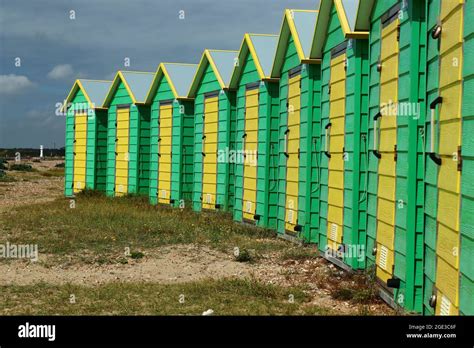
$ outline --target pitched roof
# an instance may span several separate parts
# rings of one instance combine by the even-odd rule
[[[166,77],[175,98],[178,99],[186,99],[188,91],[198,66],[197,64],[168,63],[160,63],[146,98],[145,101],[147,104],[152,102],[161,80],[163,76]]]
[[[101,108],[106,95],[112,82],[113,81],[97,80],[77,79],[73,85],[64,103],[63,110],[67,110],[67,104],[70,103],[73,98],[76,94],[78,90],[81,90],[85,97],[90,107],[96,109]]]
[[[194,98],[196,92],[207,65],[210,64],[218,81],[220,86],[222,89],[229,88],[230,80],[236,60],[238,56],[238,51],[220,50],[214,50],[206,49],[203,54],[192,83],[189,90],[188,95],[189,98]]]
[[[108,107],[116,90],[121,82],[124,84],[131,99],[134,104],[143,104],[155,75],[155,73],[147,72],[123,71],[118,71],[111,85],[104,102],[103,107]]]
[[[238,58],[239,58],[239,64],[235,65],[231,79],[230,88],[236,88],[247,56],[250,53],[255,64],[258,73],[261,80],[269,79],[271,74],[271,70],[278,42],[278,35],[258,34],[245,34],[242,43]]]
[[[355,30],[364,31],[369,31],[370,29],[370,19],[375,0],[365,0],[360,2],[358,10],[355,21],[354,28]]]
[[[310,58],[310,52],[314,34],[315,27],[318,16],[318,11],[312,10],[294,10],[286,9],[284,17],[274,62],[272,68],[271,77],[278,78],[280,75],[280,71],[288,44],[288,39],[290,35],[292,36],[300,62],[301,63],[307,62],[312,63],[317,63],[318,61]]]
[[[344,34],[345,38],[368,38],[368,32],[364,31],[356,30],[356,20],[359,8],[364,5],[360,5],[368,0],[363,1],[359,0],[321,0],[319,10],[320,14],[317,21],[311,51],[311,58],[320,59],[322,56],[323,48],[326,40],[328,28],[332,7],[333,3],[336,9],[341,28]]]

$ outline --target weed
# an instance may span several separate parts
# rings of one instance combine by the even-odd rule
[[[11,164],[9,170],[18,171],[31,172],[36,171],[31,165],[27,164]]]
[[[130,257],[133,259],[140,259],[144,257],[144,253],[137,251],[139,252],[131,252]]]

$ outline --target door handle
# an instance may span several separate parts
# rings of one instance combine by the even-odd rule
[[[379,131],[377,126],[378,124],[378,119],[382,117],[382,116],[381,112],[378,112],[374,117],[373,119],[374,123],[374,140],[372,153],[379,159],[381,158],[381,154],[378,150],[378,138],[377,136]]]
[[[330,133],[330,129],[332,125],[332,124],[330,121],[325,127],[325,152],[324,150],[325,155],[329,158],[331,158],[331,155],[329,151],[329,145]]]
[[[435,127],[435,123],[437,123],[435,119],[437,105],[442,103],[443,102],[443,98],[439,96],[430,104],[431,117],[430,122],[431,127],[430,132],[430,151],[429,155],[430,159],[438,165],[438,166],[442,164],[442,160],[435,152],[435,134],[436,136]]]

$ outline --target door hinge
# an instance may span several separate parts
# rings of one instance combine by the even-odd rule
[[[401,27],[399,23],[397,26],[397,42],[401,41],[400,40]]]
[[[457,155],[457,170],[461,172],[462,170],[462,151],[461,153],[462,147],[460,146],[458,146]]]
[[[397,147],[397,145],[394,145],[394,161],[396,162],[398,158]]]
[[[298,153],[297,151],[298,159],[300,159],[300,148],[298,148]]]
[[[329,85],[328,88],[328,95],[332,94],[331,93],[331,85]]]

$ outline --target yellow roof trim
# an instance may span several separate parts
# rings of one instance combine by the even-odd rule
[[[346,38],[361,39],[367,39],[369,36],[369,32],[350,32],[346,34]]]
[[[346,38],[347,34],[351,32],[349,24],[345,15],[344,6],[343,8],[342,0],[334,0],[334,4],[336,7],[336,12],[343,31]]]
[[[298,56],[300,60],[301,61],[307,57],[304,56],[304,52],[302,48],[301,42],[300,42],[298,34],[291,12],[297,10],[292,10],[286,9],[285,12],[285,17],[287,21],[291,34],[293,38]]]
[[[121,71],[118,72],[118,73],[122,81],[122,82],[125,86],[127,90],[127,91],[132,99],[133,103],[136,104],[137,102],[137,101],[129,85]],[[142,73],[140,72],[134,71],[130,71],[130,72],[137,73]]]
[[[169,75],[164,64],[160,64],[160,68],[162,69],[163,73],[167,80],[169,84],[175,98],[178,98],[179,96],[175,88],[174,84]]]
[[[300,63],[305,64],[320,64],[322,63],[322,59],[316,59],[306,58],[300,61],[302,62]]]
[[[94,105],[91,100],[88,94],[87,93],[87,92],[83,86],[80,80],[78,78],[77,83],[85,96],[88,102],[90,107],[93,107]]]
[[[213,60],[209,50],[206,49],[204,53],[216,76],[219,83],[222,89],[226,88],[225,84]],[[222,52],[225,50],[219,50]],[[219,51],[217,50],[212,50],[215,51]]]
[[[355,31],[351,31],[349,24],[345,15],[345,11],[342,2],[342,0],[334,0],[334,3],[336,7],[338,17],[345,37],[348,38],[360,39],[364,39],[369,37],[369,32]]]
[[[68,94],[67,99],[66,97],[65,102],[63,105],[61,109],[63,112],[67,112],[67,105],[71,99],[73,95],[77,92],[77,89],[80,89],[83,93],[88,103],[90,108],[96,108],[92,102],[86,91],[83,86],[79,79],[78,79],[74,82],[73,86]],[[105,81],[103,82],[107,82],[109,81]],[[97,81],[99,81],[100,80],[95,80]],[[93,81],[95,81],[94,80],[90,80]]]
[[[201,57],[200,61],[195,72],[194,76],[192,80],[192,82],[189,88],[189,89],[187,94],[188,98],[191,92],[198,74],[199,74],[199,70],[201,65],[202,64],[205,57],[205,51]]]
[[[244,38],[247,42],[248,48],[249,48],[249,52],[252,56],[255,62],[255,65],[259,74],[260,78],[262,79],[266,78],[258,56],[250,36],[249,34],[245,34]]]
[[[132,100],[133,105],[134,104],[138,104],[126,80],[121,71],[118,71],[116,74],[107,94],[103,105],[104,106],[109,99],[112,91],[116,89],[116,85],[119,78],[120,79],[124,85],[128,93]],[[135,74],[135,71],[131,71],[129,72],[134,72]]]

